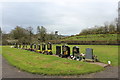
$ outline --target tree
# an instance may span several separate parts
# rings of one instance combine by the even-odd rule
[[[28,27],[27,29],[29,33],[29,45],[31,43],[32,39],[33,31],[32,33],[33,29],[32,27]]]
[[[42,26],[40,27],[38,26],[37,28],[38,40],[42,42],[45,42],[47,38],[46,36],[47,34],[46,28]]]
[[[10,32],[11,37],[16,40],[18,40],[18,43],[28,43],[29,41],[29,36],[28,38],[29,34],[29,31],[19,26],[16,26],[16,28]]]

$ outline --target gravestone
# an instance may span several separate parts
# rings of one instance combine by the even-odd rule
[[[50,50],[52,50],[52,44],[49,42],[47,45],[47,49]]]
[[[37,48],[38,46],[38,50],[41,50],[40,44],[38,44]]]
[[[22,47],[24,50],[25,46],[25,45],[24,42]]]
[[[79,48],[78,46],[74,46],[73,49],[73,59],[78,61],[82,60],[82,56],[81,58]]]
[[[27,49],[27,44],[25,44],[25,49]]]
[[[91,48],[86,48],[85,60],[86,59],[93,59],[93,49]]]
[[[29,49],[30,51],[34,51],[33,48],[33,44],[30,44],[30,48]]]
[[[62,57],[65,57],[66,58],[70,56],[70,47],[65,45],[63,45],[62,48]]]
[[[56,46],[56,55],[60,55],[61,53],[61,46]]]
[[[34,44],[34,49],[36,49],[36,44]]]
[[[18,44],[16,42],[14,47],[17,48],[18,48]]]
[[[42,49],[43,51],[46,50],[46,45],[44,44],[42,44]]]
[[[21,44],[19,44],[19,48],[21,48]]]
[[[73,49],[72,53],[73,51],[73,56],[77,56],[75,57],[80,56],[79,46],[78,48],[78,46],[74,46]]]
[[[33,44],[30,44],[30,49],[33,49]]]

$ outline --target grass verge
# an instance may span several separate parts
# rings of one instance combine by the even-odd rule
[[[70,60],[63,58],[61,58],[49,55],[40,54],[33,52],[28,51],[19,49],[11,48],[8,46],[3,46],[2,49],[2,54],[9,63],[14,66],[20,69],[28,72],[37,74],[52,75],[75,75],[84,74],[96,72],[103,70],[104,70],[104,68],[100,66],[93,64],[91,64],[83,62],[78,61]]]

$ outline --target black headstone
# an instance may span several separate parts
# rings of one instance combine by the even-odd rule
[[[85,59],[93,59],[93,49],[91,48],[86,48],[86,52]]]
[[[80,56],[79,46],[78,48],[78,46],[74,46],[73,49],[72,53],[73,51],[73,56],[77,56],[75,57]]]
[[[21,44],[19,44],[19,48],[21,48]]]
[[[25,46],[25,45],[24,42],[22,47],[24,50]]]
[[[16,42],[14,47],[17,48],[18,48],[18,44]]]
[[[60,55],[61,53],[61,46],[56,46],[56,55]]]
[[[52,44],[49,42],[47,45],[47,49],[50,50],[52,50]]]
[[[27,44],[25,44],[25,49],[27,49]]]
[[[40,44],[38,44],[38,50],[41,50]]]
[[[34,49],[36,49],[36,44],[34,44]]]
[[[42,50],[46,50],[46,45],[44,44],[42,44]]]
[[[62,57],[69,57],[70,55],[70,47],[68,46],[63,45],[62,48]]]
[[[32,49],[33,48],[33,44],[30,44],[30,48]]]

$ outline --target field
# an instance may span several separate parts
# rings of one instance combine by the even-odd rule
[[[116,41],[117,39],[117,34],[91,34],[93,35],[89,34],[87,35],[81,35],[75,36],[67,37],[63,39],[60,39],[64,41],[67,40],[71,40],[84,41]]]
[[[104,68],[100,66],[79,61],[69,60],[64,58],[60,58],[55,56],[41,54],[24,50],[14,48],[10,48],[10,46],[3,46],[2,49],[2,54],[7,60],[11,65],[15,66],[20,69],[31,73],[34,73],[48,75],[72,75],[85,74],[99,71],[104,70]],[[94,50],[94,54],[97,55],[100,61],[105,63],[109,60],[111,61],[113,66],[118,66],[118,46],[99,45],[68,45],[72,48],[74,46],[78,46],[80,47],[80,51],[81,53],[85,53],[85,49],[88,48],[93,48]],[[55,55],[56,49],[56,45],[53,45],[53,52]],[[72,51],[71,49],[71,53],[72,55]]]

